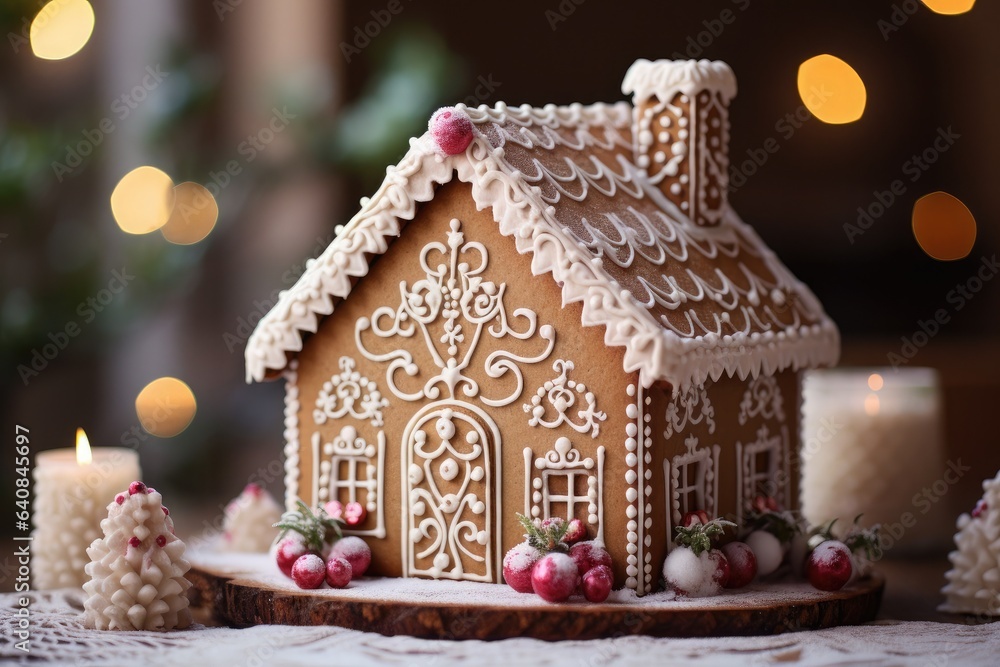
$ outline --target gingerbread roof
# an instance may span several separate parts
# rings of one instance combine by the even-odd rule
[[[414,219],[418,203],[432,199],[437,186],[456,178],[472,185],[472,195],[479,209],[491,209],[502,234],[511,238],[520,253],[531,253],[534,275],[550,273],[562,290],[563,304],[582,303],[582,326],[604,325],[606,344],[625,347],[624,371],[639,371],[643,385],[665,380],[677,390],[728,374],[744,377],[837,363],[840,335],[813,294],[799,282],[726,203],[724,149],[729,124],[717,107],[735,93],[735,85],[717,63],[687,61],[687,72],[665,76],[647,61],[639,61],[626,77],[625,88],[636,93],[636,107],[627,103],[513,108],[503,105],[457,110],[468,114],[476,130],[470,146],[458,155],[444,155],[429,133],[413,140],[401,163],[389,168],[384,182],[322,255],[308,263],[304,274],[259,323],[246,348],[247,379],[261,381],[269,371],[281,371],[309,333],[349,294],[354,280],[367,274],[369,257],[383,253],[406,221]],[[719,154],[707,152],[722,141]]]

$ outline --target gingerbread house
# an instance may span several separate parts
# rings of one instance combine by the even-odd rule
[[[839,334],[812,293],[798,281],[727,204],[728,105],[737,90],[732,70],[721,61],[636,61],[622,85],[633,103],[453,108],[450,115],[469,124],[468,143],[456,151],[431,132],[417,138],[377,191],[258,325],[246,348],[247,380],[285,379],[286,502],[360,501],[368,515],[352,532],[367,538],[373,553],[372,575],[501,582],[501,555],[523,539],[515,516],[582,518],[614,557],[616,583],[642,594],[655,589],[674,527],[688,509],[739,519],[753,496],[764,493],[797,505],[801,369],[837,362]]]

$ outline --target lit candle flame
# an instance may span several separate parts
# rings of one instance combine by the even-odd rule
[[[82,428],[78,428],[76,434],[76,456],[79,465],[88,465],[92,463],[92,453],[88,437]]]

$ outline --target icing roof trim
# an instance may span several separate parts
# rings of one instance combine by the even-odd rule
[[[676,391],[728,374],[743,378],[785,370],[835,364],[839,355],[839,333],[825,313],[814,323],[778,331],[683,337],[663,325],[630,294],[611,279],[599,261],[557,222],[552,206],[503,160],[504,148],[493,146],[479,133],[463,154],[443,157],[428,134],[410,141],[410,149],[399,164],[389,168],[383,184],[321,256],[307,263],[306,271],[291,289],[281,293],[277,304],[260,322],[246,345],[247,382],[264,380],[268,373],[285,369],[291,356],[302,349],[304,333],[315,333],[322,319],[333,312],[338,302],[349,295],[355,280],[368,274],[369,256],[383,254],[401,229],[401,221],[413,220],[418,204],[433,199],[436,187],[454,179],[471,184],[476,208],[492,210],[501,234],[513,238],[519,253],[532,255],[532,274],[550,273],[562,287],[562,304],[581,302],[583,326],[605,326],[605,344],[625,347],[624,371],[638,372],[645,387],[657,381],[669,382]],[[571,126],[577,123],[612,125],[631,114],[630,104],[508,109],[505,105],[468,111],[478,125],[507,113],[543,124]],[[725,216],[728,226],[751,240],[782,283],[802,300],[819,308],[814,296],[784,268],[751,229],[729,208]],[[646,196],[655,196],[655,188],[643,185]]]

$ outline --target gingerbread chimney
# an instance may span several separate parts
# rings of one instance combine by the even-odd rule
[[[726,205],[728,181],[728,141],[729,135],[728,104],[736,93],[736,79],[729,66],[721,61],[695,60],[678,61],[641,59],[635,62],[626,73],[622,86],[623,93],[634,95],[633,144],[636,165],[647,172],[651,181],[685,214],[699,226],[718,225]]]

